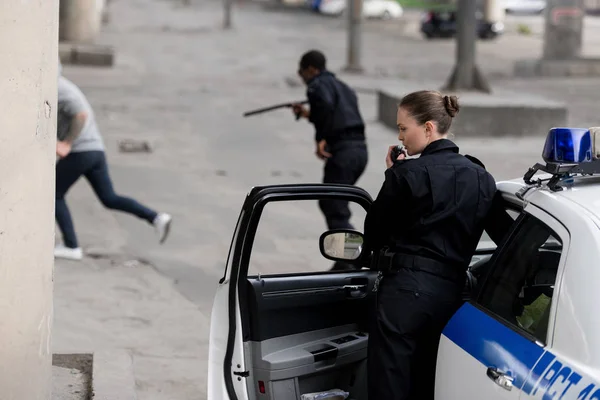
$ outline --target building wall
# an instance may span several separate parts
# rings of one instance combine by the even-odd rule
[[[49,400],[51,391],[51,353],[53,249],[54,243],[54,184],[56,121],[56,95],[58,52],[58,0],[1,0],[0,5],[0,138],[0,400]]]

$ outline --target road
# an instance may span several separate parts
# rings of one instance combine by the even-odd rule
[[[58,263],[60,306],[57,311],[57,343],[64,348],[75,342],[133,349],[140,399],[205,399],[208,324],[213,296],[222,273],[238,214],[247,191],[256,184],[320,182],[323,164],[313,155],[312,127],[304,121],[295,122],[288,109],[244,120],[243,111],[304,97],[304,88],[287,84],[295,75],[299,54],[311,48],[320,48],[328,55],[330,68],[345,79],[366,82],[402,78],[422,82],[424,88],[440,88],[455,62],[453,41],[425,41],[416,34],[369,22],[365,27],[363,62],[367,72],[365,77],[350,76],[340,72],[345,63],[346,37],[343,21],[319,17],[308,13],[267,9],[253,2],[239,2],[234,9],[233,30],[222,31],[220,2],[213,0],[192,0],[189,6],[178,0],[111,0],[111,23],[105,27],[99,43],[116,46],[116,65],[110,69],[65,66],[65,75],[80,85],[94,107],[105,141],[115,189],[174,215],[173,233],[165,245],[158,246],[150,228],[129,216],[103,210],[85,181],[77,182],[68,198],[84,250],[116,262],[113,266],[90,267],[89,281],[77,283],[82,270]],[[478,61],[493,86],[540,94],[569,104],[569,124],[586,127],[598,123],[596,108],[600,83],[597,79],[515,80],[510,75],[516,59],[534,57],[541,52],[541,40],[535,36],[523,37],[510,33],[494,42],[478,42]],[[323,269],[330,265],[318,255],[318,236],[326,228],[316,203],[270,206],[259,229],[251,269],[261,273]],[[462,138],[455,132],[461,151],[479,156],[498,180],[519,177],[540,158],[544,137],[509,139]],[[385,150],[396,141],[396,133],[377,123],[376,97],[361,92],[359,101],[366,121],[370,161],[366,171],[357,184],[376,196],[383,178]],[[105,305],[94,303],[103,319],[87,327],[67,322],[77,305],[80,318],[97,318],[85,313],[87,295],[102,299],[103,292],[94,293],[95,279],[128,258],[144,259],[153,266],[136,277],[135,270],[122,271],[111,278],[111,286],[122,280]],[[153,146],[152,153],[119,153],[118,142],[123,139],[148,140]],[[132,327],[149,331],[140,344],[128,329]],[[356,208],[353,221],[360,230],[364,213]],[[158,313],[161,317],[152,327],[140,324]],[[138,306],[119,309],[135,296]],[[119,311],[127,315],[110,317],[110,325],[102,322]],[[540,126],[540,136],[551,127]],[[167,291],[173,287],[181,298]],[[147,289],[157,286],[158,295]],[[167,283],[157,282],[156,273]],[[78,289],[79,297],[68,297]],[[100,332],[90,326],[105,327]],[[151,300],[135,294],[142,292]]]

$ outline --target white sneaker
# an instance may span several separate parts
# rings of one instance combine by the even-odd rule
[[[62,245],[57,245],[54,250],[54,258],[60,258],[72,260],[81,260],[83,257],[83,252],[80,247],[76,248],[69,248]]]
[[[172,218],[169,214],[163,213],[159,213],[155,219],[154,218],[153,224],[158,232],[159,238],[161,245],[165,241],[169,233],[171,224]]]

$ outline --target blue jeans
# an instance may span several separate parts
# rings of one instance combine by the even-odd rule
[[[156,212],[142,205],[133,199],[117,195],[114,191],[108,171],[108,165],[103,151],[88,151],[72,153],[57,163],[56,170],[55,218],[62,233],[65,246],[71,248],[77,248],[78,244],[71,216],[65,200],[65,196],[70,187],[82,176],[86,177],[98,198],[106,208],[126,212],[152,223],[157,215]]]

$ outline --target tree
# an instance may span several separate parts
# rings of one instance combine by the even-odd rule
[[[476,14],[477,8],[477,0],[458,0],[457,15],[456,58],[456,64],[450,77],[443,90],[451,91],[470,90],[480,91],[489,93],[491,90],[486,80],[480,71],[476,64],[476,60],[477,22]]]

